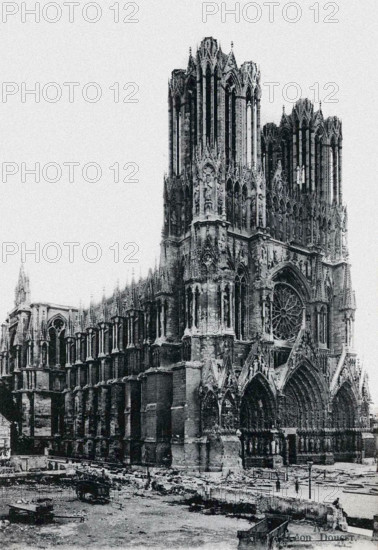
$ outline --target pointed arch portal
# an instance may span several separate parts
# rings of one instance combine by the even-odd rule
[[[322,457],[326,451],[325,444],[325,434],[327,407],[326,390],[321,381],[321,377],[315,368],[311,365],[304,363],[295,370],[288,380],[284,388],[285,412],[281,423],[288,434],[285,440],[286,463],[305,463],[310,459],[316,462],[322,462]]]
[[[335,460],[340,461],[350,461],[356,458],[356,453],[360,450],[361,444],[359,434],[356,430],[358,422],[357,417],[358,404],[350,382],[345,382],[338,390],[333,400],[332,405],[333,444]]]
[[[250,382],[247,386],[241,401],[240,414],[240,426],[242,434],[243,456],[244,466],[248,468],[255,465],[266,466],[270,465],[271,455],[276,452],[272,430],[276,424],[276,408],[275,399],[268,382],[264,376],[257,374]]]

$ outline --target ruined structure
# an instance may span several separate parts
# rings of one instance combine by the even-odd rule
[[[367,378],[353,350],[353,331],[356,307],[347,248],[347,212],[342,200],[342,124],[337,117],[326,118],[307,100],[298,100],[290,114],[283,113],[279,127],[272,123],[261,128],[260,68],[252,61],[237,65],[233,51],[225,55],[214,38],[204,38],[194,58],[190,53],[187,70],[173,70],[168,92],[169,126],[169,171],[164,181],[164,213],[160,265],[144,279],[123,289],[116,288],[112,297],[85,310],[31,302],[27,277],[21,270],[14,308],[3,325],[0,350],[2,406],[18,425],[15,441],[37,452],[46,447],[62,455],[127,463],[170,464],[176,468],[215,470],[229,466],[275,465],[313,461],[317,463],[359,459],[363,450],[363,434],[369,430],[369,394]]]
[[[0,465],[2,460],[10,458],[11,448],[11,423],[4,416],[0,414]]]

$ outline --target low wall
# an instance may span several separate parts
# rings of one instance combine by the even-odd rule
[[[14,467],[16,471],[25,472],[36,470],[46,470],[48,466],[48,457],[41,455],[13,455],[10,459],[10,465]]]
[[[214,500],[222,503],[233,504],[250,504],[256,506],[256,513],[274,513],[311,519],[318,521],[323,521],[333,526],[339,526],[343,529],[341,525],[344,521],[342,511],[334,506],[306,500],[301,500],[291,497],[282,497],[271,494],[267,495],[256,493],[256,491],[245,489],[232,488],[224,486],[208,486],[198,488],[198,493],[203,500]]]

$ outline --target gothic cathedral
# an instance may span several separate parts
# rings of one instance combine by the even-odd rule
[[[171,465],[176,468],[206,471],[231,467],[274,466],[308,462],[358,461],[364,452],[364,440],[369,431],[369,393],[367,377],[353,349],[353,334],[356,309],[347,246],[347,211],[342,199],[342,124],[337,117],[326,118],[306,99],[297,101],[290,114],[283,113],[279,126],[271,122],[261,127],[261,99],[260,72],[254,61],[237,66],[233,51],[225,55],[214,38],[204,38],[194,58],[190,52],[187,70],[173,70],[168,92],[169,132],[169,170],[164,182],[164,214],[160,266],[141,279],[86,309],[31,302],[28,277],[21,268],[14,306],[2,327],[0,349],[0,412],[12,421],[13,452],[49,452],[57,455],[130,464]]]

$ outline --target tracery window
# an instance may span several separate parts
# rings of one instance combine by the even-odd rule
[[[314,188],[316,192],[320,194],[321,198],[323,195],[323,191],[321,179],[322,169],[322,159],[323,145],[319,134],[316,134],[315,139],[315,150],[314,148],[315,155],[315,159],[314,163],[315,167],[315,175]]]
[[[185,191],[185,233],[189,230],[192,219],[192,208],[191,195],[191,191],[188,186],[186,186]]]
[[[65,324],[63,320],[57,317],[51,324],[48,331],[49,337],[49,366],[63,366],[66,361],[66,356],[65,341],[64,337],[65,333]]]
[[[199,317],[200,297],[200,293],[198,288],[197,286],[195,291],[194,298],[194,324],[197,329],[199,326]]]
[[[188,94],[190,129],[190,137],[189,141],[190,155],[190,161],[193,157],[193,146],[195,147],[197,144],[197,97],[195,80],[191,79],[188,86]]]
[[[225,97],[225,142],[226,164],[228,165],[231,160],[235,160],[236,152],[236,93],[235,89],[232,85],[232,81],[226,84]]]
[[[300,329],[302,323],[303,309],[303,304],[297,292],[291,286],[284,283],[277,283],[274,288],[272,310],[272,322],[273,334],[276,339],[283,340],[290,340],[296,337]]]
[[[333,139],[330,148],[330,158],[329,175],[330,197],[330,201],[331,205],[334,201],[337,204],[339,201],[339,159],[338,148],[334,138]]]
[[[193,312],[192,308],[193,302],[193,293],[191,288],[189,287],[187,290],[187,302],[186,300],[187,306],[187,313],[186,317],[187,321],[187,328],[191,328],[193,324]]]
[[[273,176],[274,165],[273,164],[273,146],[271,142],[270,142],[268,146],[267,164],[266,171],[267,180],[270,184],[271,183]]]
[[[218,142],[217,141],[218,135],[218,73],[217,66],[216,68],[215,66],[213,79],[214,83],[213,89],[214,89],[213,101],[214,109],[214,143]]]
[[[202,414],[203,432],[209,432],[215,429],[219,424],[219,411],[217,399],[213,393],[209,392],[204,399],[202,410]]]
[[[252,102],[251,92],[252,91],[248,90],[246,100],[246,142],[247,166],[251,168],[252,162],[252,142],[253,130],[252,126],[253,122],[252,112],[252,108],[253,103]]]
[[[325,306],[323,306],[320,311],[319,314],[319,342],[322,344],[327,344],[328,342],[328,308]]]
[[[227,221],[231,223],[232,225],[233,221],[233,186],[231,180],[228,180],[227,184],[226,195],[227,195],[226,200],[226,211]]]
[[[175,113],[175,119],[176,141],[176,174],[180,176],[181,170],[181,105],[180,98],[178,97],[176,98]]]
[[[308,164],[307,160],[308,152],[308,131],[306,125],[302,128],[302,133],[301,137],[302,147],[301,155],[302,159],[301,166],[305,167],[306,174],[307,176],[308,168]],[[302,184],[302,192],[304,192],[309,191],[308,187],[309,185],[309,181],[308,183],[306,176],[305,179],[304,184]]]
[[[235,312],[234,316],[235,320],[235,332],[237,339],[241,340],[245,339],[246,309],[246,281],[244,273],[241,271],[239,271],[235,279]]]
[[[333,168],[334,162],[334,153],[333,148],[330,148],[329,151],[329,200],[330,204],[332,204],[334,199],[334,172]]]
[[[240,198],[240,187],[238,182],[237,181],[234,187],[234,208],[233,210],[234,214],[234,218],[232,221],[232,225],[233,225],[238,228],[240,228]]]
[[[211,136],[211,124],[212,120],[211,103],[211,99],[212,95],[211,91],[211,81],[212,81],[210,68],[208,65],[206,72],[206,137],[208,141],[209,142],[210,142]]]
[[[224,292],[224,309],[223,307],[224,313],[224,323],[228,329],[231,325],[231,320],[230,299],[230,289],[228,285],[227,285]]]
[[[282,168],[286,175],[287,181],[290,187],[292,186],[291,171],[291,146],[290,139],[286,131],[282,137],[281,146],[281,150]]]
[[[247,190],[246,185],[243,185],[241,199],[241,221],[242,229],[246,229],[247,227]]]
[[[218,286],[217,291],[217,307],[219,323],[221,324],[222,318],[222,290],[220,286]]]

